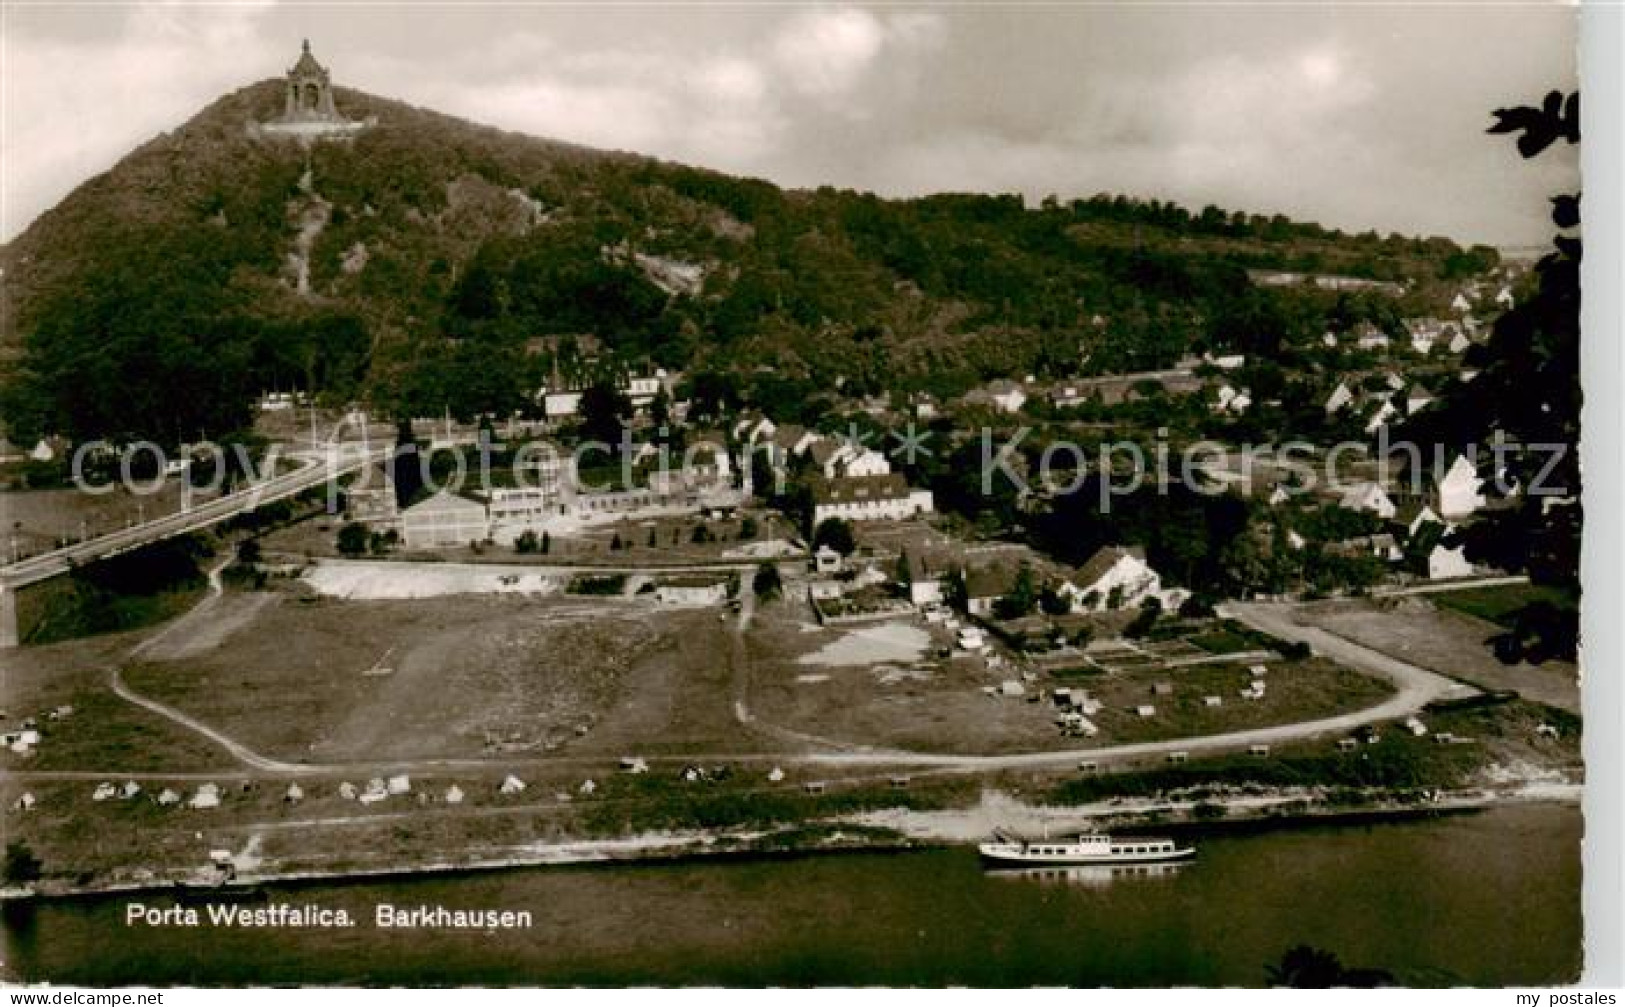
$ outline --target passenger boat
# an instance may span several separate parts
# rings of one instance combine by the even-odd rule
[[[1091,834],[1059,839],[1029,839],[995,831],[995,841],[978,845],[981,856],[992,864],[1004,866],[1018,865],[1031,866],[1154,863],[1186,860],[1196,855],[1193,847],[1180,847],[1174,840],[1163,838],[1128,837],[1118,839],[1102,834]]]

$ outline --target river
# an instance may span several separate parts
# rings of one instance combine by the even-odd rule
[[[1384,968],[1409,985],[1547,985],[1576,977],[1580,963],[1581,811],[1572,805],[1533,804],[1499,807],[1479,814],[1366,826],[1323,826],[1201,836],[1196,863],[1158,876],[1051,878],[986,874],[966,848],[728,861],[543,868],[363,883],[277,886],[271,901],[344,908],[360,923],[347,929],[259,929],[126,926],[127,903],[171,904],[162,896],[47,901],[5,915],[3,974],[7,979],[81,984],[776,985],[1259,985],[1286,948],[1303,942],[1335,952],[1346,965]],[[378,903],[530,911],[530,929],[470,932],[378,929],[372,921]]]

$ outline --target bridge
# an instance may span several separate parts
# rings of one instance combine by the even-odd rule
[[[308,450],[291,455],[302,462],[297,469],[251,483],[244,488],[174,513],[0,567],[0,648],[15,647],[20,641],[17,598],[19,590],[61,575],[76,568],[173,537],[193,533],[283,499],[293,497],[387,457],[392,448],[387,446],[369,449],[361,445],[330,442],[319,450]]]

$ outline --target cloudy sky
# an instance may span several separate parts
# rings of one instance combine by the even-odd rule
[[[1506,139],[1484,136],[1490,110],[1575,83],[1576,9],[1558,4],[1075,3],[923,5],[431,3],[51,4],[6,0],[0,4],[0,240],[9,239],[78,184],[143,140],[186,119],[219,94],[287,70],[305,36],[339,83],[516,130],[756,175],[790,186],[831,184],[899,195],[948,190],[1018,191],[1032,198],[1118,192],[1311,219],[1348,229],[1433,234],[1500,244],[1539,243],[1548,233],[1545,196],[1575,183],[1570,153],[1522,164]]]

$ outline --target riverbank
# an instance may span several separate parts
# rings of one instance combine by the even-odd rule
[[[580,865],[659,864],[909,850],[968,845],[987,839],[996,827],[1039,836],[1098,831],[1137,832],[1155,828],[1171,832],[1217,833],[1249,830],[1362,826],[1473,813],[1504,805],[1579,804],[1583,791],[1578,783],[1526,782],[1516,786],[1386,797],[1368,794],[1359,804],[1348,804],[1346,792],[1314,788],[1283,788],[1270,792],[1183,799],[1112,799],[1069,807],[1029,804],[1004,791],[986,790],[975,806],[940,810],[884,809],[782,829],[659,832],[623,837],[548,842],[466,851],[459,856],[423,858],[384,866],[342,863],[321,867],[284,868],[265,860],[237,873],[233,886],[347,883]],[[137,877],[76,882],[51,880],[26,888],[0,889],[0,902],[96,898],[142,893],[186,893],[204,898],[221,874],[212,870],[148,871]]]

